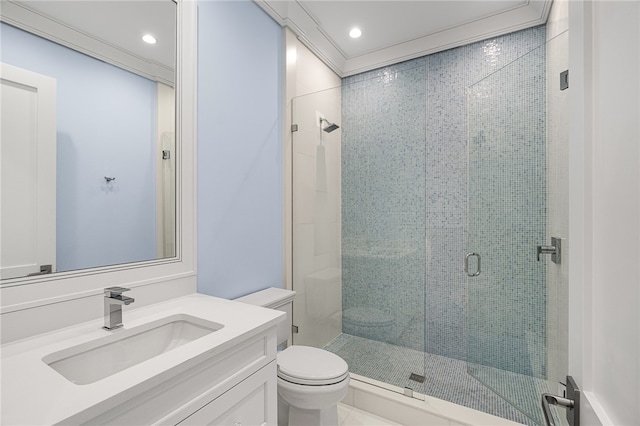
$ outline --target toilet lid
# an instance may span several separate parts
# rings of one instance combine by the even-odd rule
[[[328,351],[312,347],[304,346],[292,346],[277,354],[278,376],[282,379],[294,383],[306,385],[328,385],[337,383],[345,379],[348,375],[348,365],[342,358]]]

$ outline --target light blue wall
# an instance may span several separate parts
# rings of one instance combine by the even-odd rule
[[[57,270],[62,271],[156,258],[155,173],[154,151],[156,127],[156,83],[67,48],[2,23],[1,30],[1,61],[6,63],[55,78],[57,84]],[[112,186],[105,185],[104,175],[117,177]]]
[[[281,27],[251,1],[200,1],[198,5],[198,132],[197,160],[198,270],[198,292],[226,298],[235,298],[270,286],[283,287],[283,244],[282,123],[283,35]]]

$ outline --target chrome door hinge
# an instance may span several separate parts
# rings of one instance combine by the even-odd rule
[[[292,124],[291,127],[291,132],[297,132],[298,130],[298,125],[296,124]]]
[[[292,325],[292,332],[293,334],[297,334],[299,331],[299,330],[298,326],[294,325]]]
[[[560,91],[565,90],[569,88],[569,70],[566,70],[560,73]]]
[[[38,272],[28,274],[27,276],[33,276],[51,274],[52,272],[52,265],[48,264],[50,265],[41,265],[40,267],[40,271]]]

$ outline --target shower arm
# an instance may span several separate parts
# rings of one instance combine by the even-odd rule
[[[323,131],[327,133],[330,133],[340,128],[340,126],[336,124],[329,121],[323,117],[320,117],[319,122],[319,126],[321,129],[321,131]],[[327,126],[323,127],[321,123],[326,122]]]

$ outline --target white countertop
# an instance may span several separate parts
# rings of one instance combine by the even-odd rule
[[[103,324],[102,319],[84,323],[1,346],[1,386],[0,425],[28,425],[55,424],[86,410],[94,411],[98,414],[109,408],[109,404],[116,406],[117,402],[152,388],[161,381],[175,374],[175,368],[196,365],[204,359],[230,348],[238,343],[275,325],[285,318],[286,313],[199,294],[193,294],[165,302],[123,312],[124,329],[128,329],[175,314],[186,314],[225,325],[222,329],[93,383],[80,386],[71,382],[41,360],[46,356],[57,351],[107,336],[118,331],[107,331],[101,328]]]

